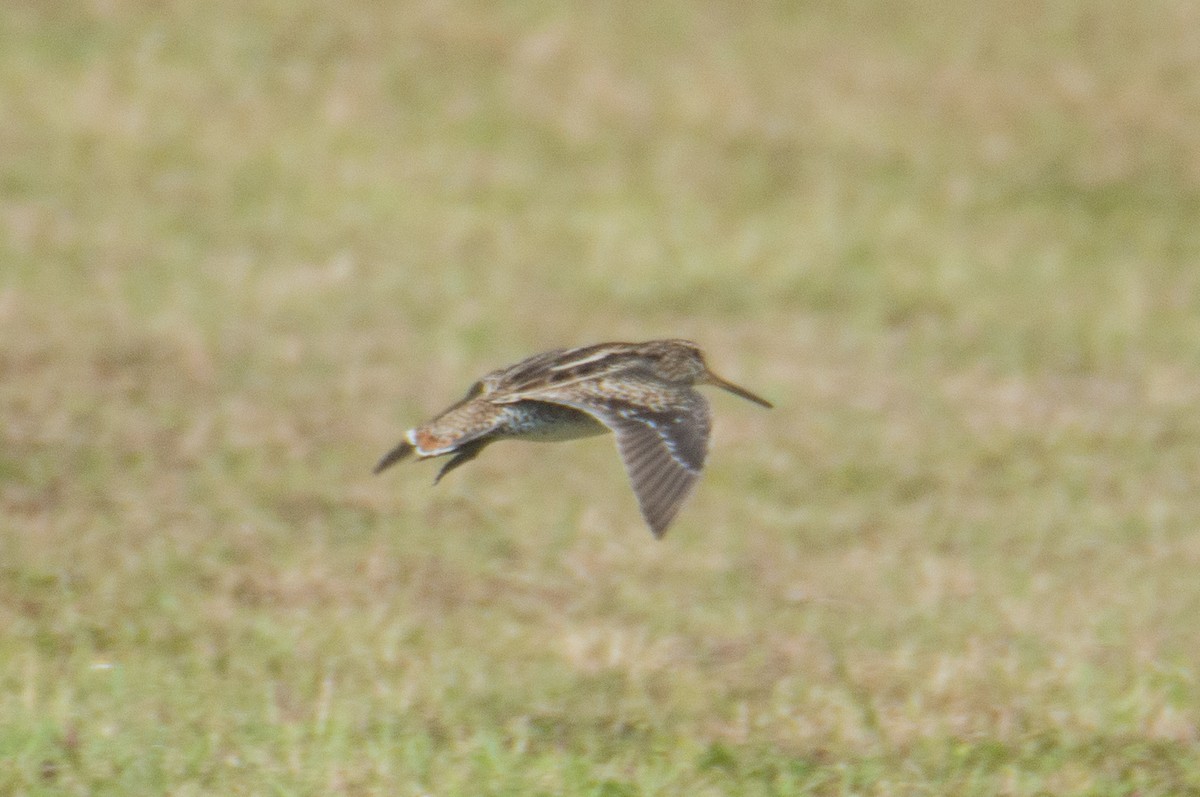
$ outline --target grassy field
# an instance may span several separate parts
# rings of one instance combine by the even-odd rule
[[[0,795],[1181,795],[1200,794],[1200,9],[1187,2],[841,3],[375,3],[14,0],[0,8]],[[482,372],[552,346],[670,336],[697,339],[717,371],[776,402],[771,413],[717,392],[711,466],[667,538],[656,542],[644,527],[609,437],[553,446],[501,443],[433,489],[427,462],[372,477],[369,469],[405,428],[446,406]]]

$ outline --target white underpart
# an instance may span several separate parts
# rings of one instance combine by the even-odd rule
[[[607,433],[612,431],[595,419],[582,420],[572,423],[560,423],[531,428],[520,432],[517,436],[521,439],[536,442],[551,442],[571,440],[594,436]]]

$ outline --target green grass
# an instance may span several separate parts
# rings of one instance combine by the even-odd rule
[[[10,2],[0,12],[0,795],[1140,795],[1200,795],[1200,136],[1200,15],[1182,3],[846,4],[226,2],[175,4]],[[404,429],[454,400],[479,373],[550,346],[666,336],[696,338],[718,371],[777,402],[771,413],[719,394],[710,469],[664,541],[645,531],[609,438],[557,446],[499,445],[434,489],[428,463],[370,476],[370,467]]]

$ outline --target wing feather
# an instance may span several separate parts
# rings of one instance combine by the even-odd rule
[[[676,515],[700,474],[704,464],[711,425],[707,401],[692,388],[677,388],[653,402],[635,401],[625,397],[615,397],[601,386],[589,391],[576,384],[572,391],[540,390],[537,395],[539,401],[562,404],[590,414],[614,432],[622,459],[643,516],[656,536],[662,536]]]
[[[494,372],[484,379],[491,379],[496,386],[503,385],[501,394],[491,398],[498,403],[513,403],[523,400],[540,400],[567,387],[577,387],[584,383],[618,375],[626,376],[631,372],[646,368],[644,358],[636,351],[633,344],[621,343],[610,343],[567,349],[559,349],[537,355],[508,368]]]

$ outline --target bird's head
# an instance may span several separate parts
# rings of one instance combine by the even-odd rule
[[[718,387],[767,408],[773,407],[771,403],[747,390],[720,377],[710,370],[699,347],[687,340],[663,340],[646,344],[646,354],[656,360],[656,369],[660,376],[670,381],[691,384],[706,384]]]

